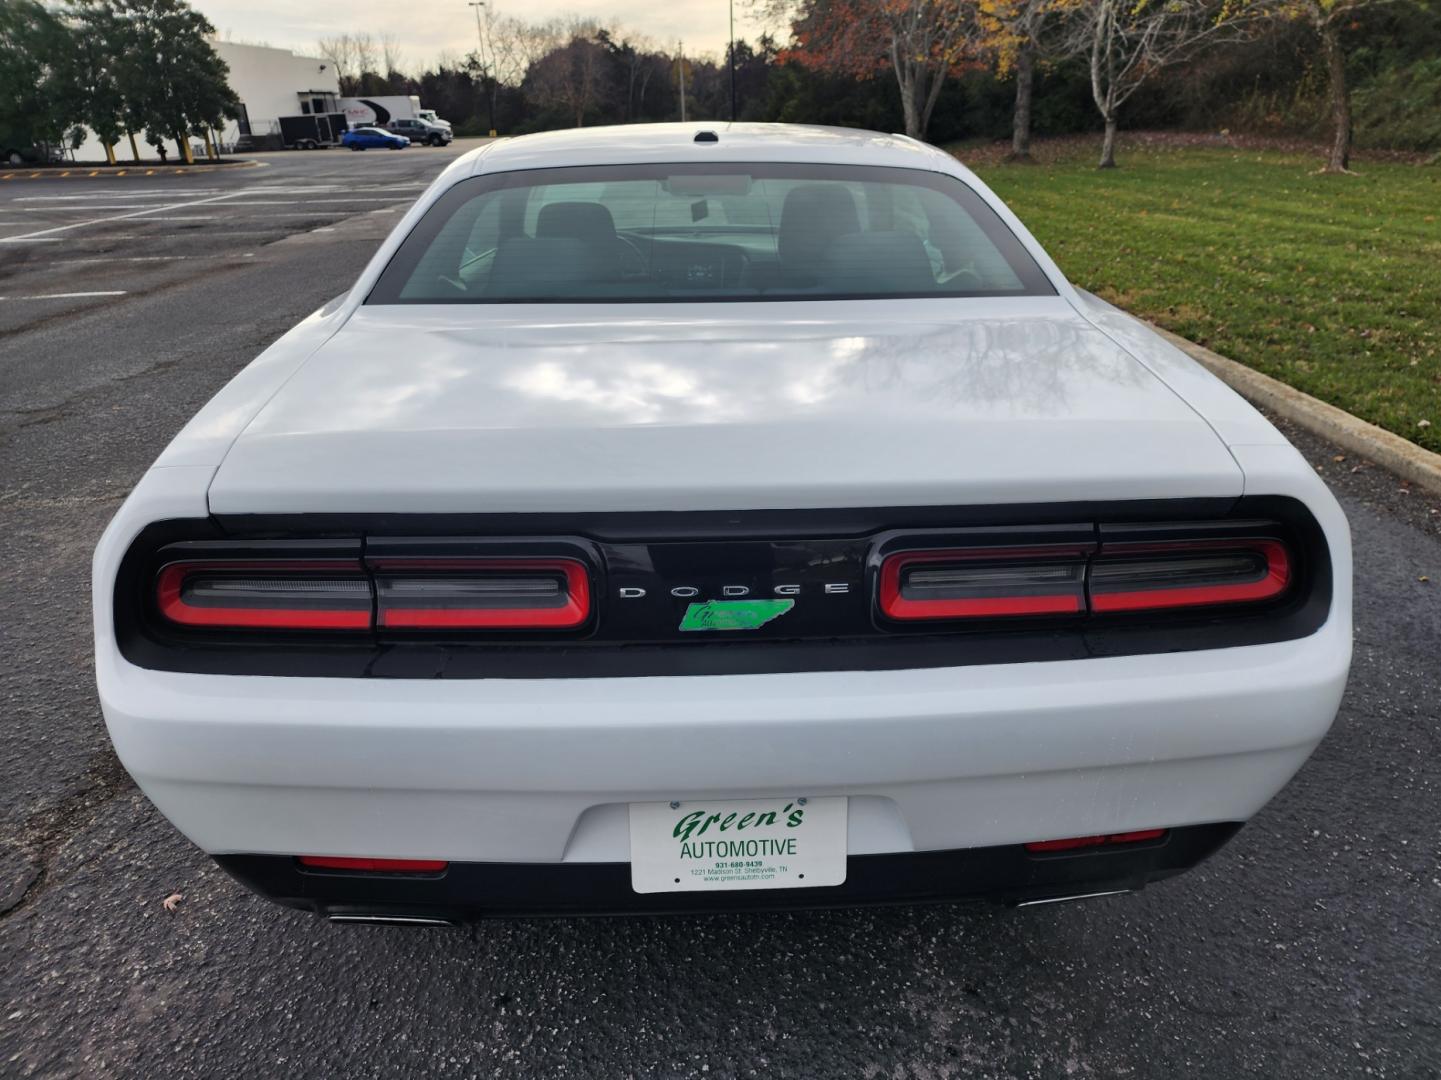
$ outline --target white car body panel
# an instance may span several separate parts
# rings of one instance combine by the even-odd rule
[[[953,158],[902,137],[829,130],[691,124],[506,139],[455,161],[409,211],[349,292],[278,340],[186,426],[116,515],[95,553],[96,672],[106,721],[121,759],[153,802],[209,853],[323,854],[486,862],[626,862],[626,803],[670,799],[850,795],[850,853],[941,850],[1250,818],[1292,776],[1327,731],[1343,692],[1351,651],[1351,552],[1345,516],[1315,472],[1250,405],[1135,319],[1073,288],[1009,210]],[[689,677],[445,680],[304,678],[183,674],[136,667],[117,648],[111,591],[123,553],[147,523],[216,513],[625,511],[1001,504],[1282,494],[1304,501],[1324,533],[1333,567],[1330,609],[1319,631],[1294,641],[1189,652],[946,668]],[[981,192],[1046,271],[1058,295],[1016,300],[364,308],[361,304],[405,235],[449,186],[483,170],[703,159],[869,163],[950,172]],[[694,131],[714,127],[719,144],[693,144]]]
[[[209,490],[212,512],[625,511],[1015,503],[1240,495],[1242,474],[1206,422],[1164,384],[1058,298],[790,304],[632,305],[558,322],[554,310],[445,307],[363,308],[317,350],[240,434]]]
[[[1292,776],[1326,732],[1344,686],[1350,636],[1334,629],[1301,642],[1160,656],[901,671],[667,678],[535,680],[457,681],[238,678],[135,671],[112,655],[105,670],[107,714],[118,751],[149,797],[200,846],[210,852],[302,852],[480,861],[625,861],[628,840],[616,806],[673,799],[854,795],[850,854],[946,849],[1250,817]]]

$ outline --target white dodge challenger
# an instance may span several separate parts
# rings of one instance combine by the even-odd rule
[[[141,480],[100,541],[93,564],[96,667],[102,708],[119,757],[158,809],[230,873],[272,899],[341,921],[441,924],[494,914],[671,911],[985,898],[1022,905],[1131,891],[1195,865],[1222,846],[1301,766],[1333,722],[1351,661],[1351,550],[1344,514],[1303,458],[1248,404],[1137,320],[1074,288],[1001,200],[947,154],[904,137],[805,127],[686,124],[562,132],[498,141],[454,161],[409,211],[350,290],[277,340],[194,417]]]

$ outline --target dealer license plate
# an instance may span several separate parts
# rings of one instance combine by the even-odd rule
[[[847,800],[843,797],[720,801],[631,804],[629,808],[632,886],[639,893],[818,887],[840,885],[846,878]]]

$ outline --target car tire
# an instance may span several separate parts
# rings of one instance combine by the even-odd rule
[[[352,143],[349,145],[349,149],[354,152],[355,151],[360,151],[361,147]]]

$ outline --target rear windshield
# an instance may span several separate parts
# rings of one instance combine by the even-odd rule
[[[533,170],[476,177],[457,184],[430,209],[403,243],[366,300],[371,304],[697,301],[1050,295],[1055,290],[1016,237],[974,191],[952,176],[910,169],[783,164],[656,165]]]

